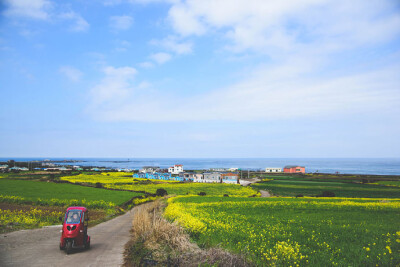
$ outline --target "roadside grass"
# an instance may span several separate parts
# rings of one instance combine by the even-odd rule
[[[364,199],[342,198],[273,198],[214,197],[183,196],[170,199],[164,214],[166,218],[177,222],[186,228],[201,247],[208,247],[219,246],[233,252],[248,255],[248,259],[258,266],[395,266],[400,263],[400,231],[398,222],[400,221],[400,199]]]
[[[136,207],[134,211],[134,218],[132,223],[131,240],[125,245],[124,262],[124,266],[200,266],[219,266],[223,267],[227,266],[248,266],[243,257],[232,254],[220,248],[200,249],[195,243],[191,242],[190,237],[183,228],[166,220],[162,215],[165,204],[165,200],[157,200],[157,201]]]
[[[359,198],[357,197],[365,198],[369,197],[374,198],[400,198],[400,188],[390,187],[386,187],[378,185],[349,183],[344,183],[336,181],[322,182],[315,181],[285,180],[274,180],[272,181],[262,182],[253,184],[252,187],[257,190],[266,190],[275,195],[284,196],[294,196],[298,195],[311,196],[315,196],[320,194],[324,191],[330,191],[335,193],[335,196],[342,197],[352,197]]]

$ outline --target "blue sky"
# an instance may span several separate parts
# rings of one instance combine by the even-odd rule
[[[286,1],[244,0],[101,0],[93,1],[5,0],[0,5],[0,157],[301,157],[400,157],[400,3],[394,0],[349,1],[313,0]]]

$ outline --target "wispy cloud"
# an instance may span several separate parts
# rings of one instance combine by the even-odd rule
[[[150,58],[155,61],[155,62],[159,64],[163,64],[169,61],[172,57],[170,54],[161,52],[159,53],[155,53],[150,55]]]
[[[4,0],[7,7],[4,13],[6,16],[21,17],[29,18],[34,19],[45,20],[49,18],[49,11],[53,6],[51,2],[47,0]]]
[[[121,31],[127,30],[130,29],[133,23],[133,17],[125,15],[121,15],[123,16],[114,16],[110,17],[109,22],[110,27],[114,30]]]
[[[67,20],[71,20],[73,23],[70,27],[69,29],[72,31],[79,32],[83,32],[88,30],[90,26],[90,24],[80,15],[72,11],[64,13],[62,13],[57,16],[61,19]]]
[[[190,54],[192,51],[193,43],[189,42],[186,42],[178,41],[178,38],[174,36],[167,36],[169,37],[159,40],[154,39],[150,41],[151,46],[152,45],[159,46],[167,50],[175,53],[180,55],[183,54]]]
[[[81,80],[81,78],[83,75],[83,73],[79,70],[71,66],[63,66],[59,68],[60,73],[61,73],[66,76],[69,80],[73,82],[77,82]]]
[[[96,109],[100,107],[106,109],[111,108],[120,103],[124,103],[128,97],[132,95],[134,88],[132,83],[137,72],[135,68],[129,67],[123,67],[117,68],[110,66],[103,68],[104,77],[96,86],[91,89],[90,94],[92,103],[90,109]]]
[[[131,96],[125,98],[116,105],[109,106],[105,109],[98,105],[96,113],[101,114],[101,118],[119,121],[205,121],[221,120],[232,121],[275,120],[312,117],[317,118],[335,114],[361,114],[365,112],[369,112],[386,110],[390,112],[399,112],[400,96],[396,89],[400,87],[400,78],[396,78],[395,74],[400,69],[399,65],[390,66],[383,70],[375,70],[359,74],[340,75],[336,77],[315,79],[309,80],[308,76],[313,69],[302,68],[302,66],[311,66],[308,62],[300,60],[289,65],[283,64],[273,68],[264,67],[257,70],[247,79],[237,84],[208,93],[187,97],[154,91],[151,95]],[[146,114],[139,111],[146,109]]]
[[[331,49],[356,46],[361,44],[381,42],[400,32],[400,14],[398,10],[398,4],[392,1],[373,0],[366,2],[362,0],[351,1],[339,0],[300,0],[295,2],[258,0],[254,1],[238,0],[234,4],[229,0],[212,1],[192,0],[174,4],[169,11],[169,19],[176,32],[184,36],[199,35],[216,31],[232,41],[232,49],[239,51],[250,49],[273,55],[278,51],[285,52],[295,51],[300,46],[312,46],[318,44],[326,46]]]
[[[154,67],[154,64],[152,62],[147,61],[139,63],[139,66],[143,68],[150,68]]]

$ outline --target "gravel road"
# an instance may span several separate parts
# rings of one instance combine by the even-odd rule
[[[91,248],[88,250],[75,250],[71,255],[66,255],[65,251],[59,250],[59,243],[61,226],[52,226],[39,229],[29,230],[23,230],[0,235],[0,266],[4,267],[9,266],[120,266],[123,262],[123,256],[124,246],[128,241],[130,236],[129,232],[131,228],[133,216],[133,212],[131,210],[125,214],[108,221],[100,224],[88,229],[88,233],[91,237]]]

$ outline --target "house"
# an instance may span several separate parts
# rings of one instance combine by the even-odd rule
[[[239,178],[239,174],[237,173],[227,172],[229,173],[221,173],[221,179],[223,183],[238,184]]]
[[[305,168],[304,166],[288,165],[289,166],[285,166],[283,170],[284,173],[305,173]]]
[[[193,178],[193,182],[202,183],[206,182],[204,180],[204,175],[201,173],[194,173]]]
[[[174,165],[173,167],[169,167],[168,170],[169,173],[174,174],[178,174],[182,172],[183,172],[183,165]]]
[[[265,172],[270,173],[278,173],[282,172],[282,168],[271,167],[267,167],[265,170]]]
[[[222,182],[221,177],[221,173],[215,172],[209,172],[207,173],[203,173],[203,182],[208,183],[220,183]]]
[[[183,178],[181,177],[172,177],[172,174],[170,173],[160,173],[156,172],[154,173],[137,173],[133,174],[133,178],[142,178],[147,179],[166,180],[172,180],[183,181]]]
[[[154,173],[160,170],[160,167],[156,166],[145,166],[139,171],[142,173]]]
[[[0,165],[0,169],[3,170],[8,169],[9,166],[7,165]]]
[[[184,180],[182,181],[194,181],[196,177],[196,173],[194,172],[182,172],[184,173],[180,173],[179,176],[180,177]]]

